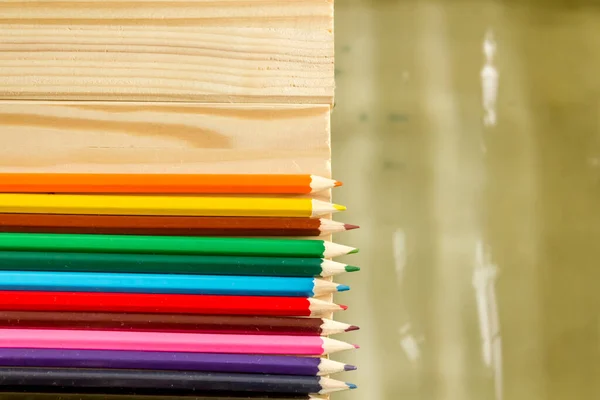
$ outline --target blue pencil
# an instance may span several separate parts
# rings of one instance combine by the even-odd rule
[[[0,271],[0,290],[9,291],[101,292],[133,293],[180,294],[263,296],[306,297],[318,296],[338,291],[349,290],[347,286],[315,278],[236,276],[149,274],[107,273],[19,271]]]

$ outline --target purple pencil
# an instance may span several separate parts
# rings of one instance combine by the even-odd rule
[[[126,369],[174,370],[189,371],[265,374],[320,376],[357,369],[355,367],[323,358],[300,357],[290,356],[268,356],[258,355],[173,352],[97,350],[40,349],[24,348],[1,348],[0,353],[0,367],[37,367],[60,368],[103,368]]]

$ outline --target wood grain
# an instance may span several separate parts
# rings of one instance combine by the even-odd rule
[[[0,99],[169,101],[295,103],[332,104],[334,87],[333,26],[333,0],[110,0],[106,1],[2,0],[0,4]]]
[[[124,172],[159,173],[307,173],[330,177],[329,121],[330,107],[325,105],[287,105],[151,103],[81,102],[22,102],[0,101],[0,172]]]

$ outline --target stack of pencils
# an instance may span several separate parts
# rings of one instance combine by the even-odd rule
[[[340,185],[337,181],[310,175],[147,175],[115,174],[13,174],[0,174],[0,399],[16,399],[25,392],[29,399],[137,399],[280,398],[311,399],[356,386],[330,378],[329,374],[356,369],[328,358],[328,354],[357,347],[328,337],[359,328],[329,319],[331,313],[347,307],[331,302],[331,294],[350,289],[331,281],[330,277],[359,269],[331,259],[358,250],[326,240],[328,235],[358,227],[329,220],[329,215],[346,208],[316,199],[312,195]]]

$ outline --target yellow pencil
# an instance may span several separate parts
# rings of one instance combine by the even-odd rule
[[[314,217],[345,210],[343,206],[312,199],[278,198],[226,197],[215,197],[139,196],[113,195],[13,194],[0,194],[0,213],[59,214],[94,214],[117,215],[159,215],[182,216],[212,216],[297,217]]]

